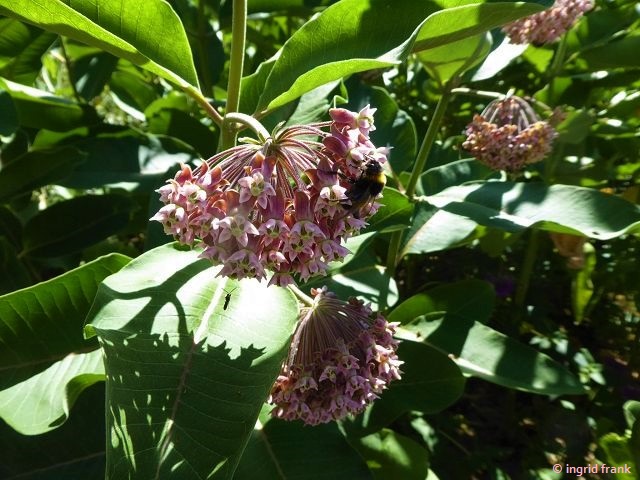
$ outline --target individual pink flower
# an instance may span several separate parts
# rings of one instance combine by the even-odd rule
[[[504,33],[508,36],[512,43],[519,44],[524,44],[531,43],[536,45],[540,45],[552,42],[559,38],[575,24],[580,17],[586,12],[592,9],[594,5],[593,0],[556,0],[552,7],[539,13],[522,18],[506,25],[502,29]]]
[[[288,357],[271,391],[269,402],[274,405],[271,415],[286,420],[301,420],[310,426],[341,419],[350,414],[357,414],[374,401],[393,380],[400,379],[400,361],[396,354],[398,343],[393,337],[397,323],[389,323],[379,314],[374,314],[367,304],[352,298],[346,303],[324,288],[311,290],[315,298],[312,306],[302,310],[297,328],[294,334]]]
[[[326,273],[330,261],[342,260],[349,252],[341,245],[347,238],[356,234],[366,224],[365,219],[376,212],[376,204],[356,209],[350,208],[349,191],[360,176],[366,162],[385,162],[389,149],[376,147],[369,139],[369,132],[374,130],[373,117],[375,110],[367,106],[358,113],[343,109],[332,109],[328,112],[334,121],[321,123],[276,128],[271,137],[262,140],[248,139],[242,144],[215,155],[194,170],[185,165],[168,184],[157,190],[164,205],[152,219],[162,223],[165,231],[182,243],[203,248],[202,256],[216,265],[224,265],[219,274],[235,278],[251,277],[265,280],[271,271],[270,283],[284,286],[293,283],[296,278],[305,279]]]
[[[515,96],[510,96],[503,99],[492,101],[480,115],[475,114],[473,120],[466,128],[467,140],[461,145],[481,162],[491,168],[497,170],[504,170],[511,173],[520,171],[527,165],[541,161],[551,150],[553,140],[557,134],[555,130],[547,121],[541,121],[528,103],[522,98]]]

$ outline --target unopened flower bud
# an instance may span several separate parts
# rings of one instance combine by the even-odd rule
[[[537,115],[525,100],[516,96],[511,96],[506,98],[492,101],[480,115],[474,115],[473,121],[466,128],[467,140],[461,145],[481,162],[495,170],[504,170],[511,173],[520,171],[527,165],[541,161],[551,150],[553,140],[557,134],[555,130],[547,121],[541,121]]]

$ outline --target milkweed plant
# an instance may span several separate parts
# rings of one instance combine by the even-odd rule
[[[637,235],[640,224],[637,47],[640,12],[632,1],[419,2],[408,0],[219,1],[188,0],[35,2],[0,0],[0,329],[0,414],[4,452],[0,477],[147,479],[418,478],[551,478],[588,464],[638,472],[639,394]]]

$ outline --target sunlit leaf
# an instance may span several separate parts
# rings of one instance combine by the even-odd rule
[[[25,434],[38,434],[53,429],[66,419],[73,403],[82,390],[103,378],[101,356],[98,352],[96,342],[86,341],[83,337],[82,327],[100,282],[106,277],[122,268],[131,259],[119,254],[111,254],[84,265],[53,279],[0,297],[0,363],[4,366],[0,373],[0,416],[15,429]]]
[[[80,0],[69,3],[61,0],[50,0],[43,4],[29,0],[0,0],[0,13],[35,25],[41,28],[102,49],[116,56],[121,57],[183,87],[199,86],[190,50],[184,29],[178,17],[165,0],[148,0],[141,2],[134,0]],[[170,42],[162,41],[170,38]]]
[[[317,17],[308,22],[286,42],[269,73],[258,106],[258,110],[271,110],[297,98],[306,92],[318,86],[354,73],[396,65],[407,57],[411,51],[419,51],[439,46],[485,32],[497,26],[523,16],[532,14],[542,9],[538,3],[511,2],[483,3],[449,0],[418,2],[410,0],[344,0],[327,8]]]
[[[261,285],[256,281],[231,282],[219,277],[208,261],[199,259],[197,251],[181,251],[168,244],[145,253],[102,284],[89,317],[88,334],[96,334],[104,351],[107,380],[108,437],[107,475],[113,478],[145,478],[178,476],[182,479],[199,478],[231,478],[289,345],[289,339],[298,314],[297,304],[288,290]]]
[[[482,225],[491,226],[515,233],[529,227],[564,233],[572,233],[603,240],[614,238],[626,233],[637,231],[640,224],[640,207],[632,204],[616,196],[603,193],[596,190],[566,185],[555,185],[549,186],[539,183],[490,182],[480,185],[456,186],[426,198],[429,203],[448,212],[466,217]]]

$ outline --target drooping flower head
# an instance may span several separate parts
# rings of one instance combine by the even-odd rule
[[[556,0],[552,7],[539,13],[519,19],[506,25],[502,28],[503,32],[507,35],[512,43],[519,44],[524,44],[531,43],[535,45],[540,45],[552,42],[559,38],[574,25],[583,14],[593,8],[593,0]]]
[[[269,283],[284,286],[294,282],[294,275],[302,280],[326,273],[328,262],[342,259],[349,252],[341,243],[366,225],[366,217],[375,213],[378,205],[368,205],[366,210],[350,211],[349,189],[359,177],[367,161],[385,162],[388,148],[376,148],[369,138],[375,111],[367,106],[358,113],[338,108],[329,110],[332,122],[276,128],[271,137],[261,140],[245,139],[243,144],[222,152],[209,159],[193,171],[186,165],[158,192],[165,205],[152,219],[162,223],[165,231],[184,244],[203,246],[203,255],[215,265],[224,265],[219,274],[238,279],[246,277],[265,279],[268,271],[274,272]]]
[[[274,405],[271,415],[286,420],[301,420],[310,426],[341,419],[350,414],[359,414],[387,388],[390,382],[400,378],[400,364],[396,352],[398,343],[393,337],[397,323],[388,323],[382,315],[373,313],[369,306],[351,297],[348,302],[342,301],[324,287],[320,289],[312,289],[315,304],[302,310],[287,359],[271,391],[269,402]]]
[[[517,172],[521,170],[527,165],[541,161],[551,150],[553,140],[557,134],[555,130],[547,121],[541,121],[528,103],[522,98],[515,96],[509,96],[505,98],[492,101],[480,115],[475,114],[473,120],[466,128],[467,140],[461,145],[481,162],[494,170],[504,170],[508,172]]]

